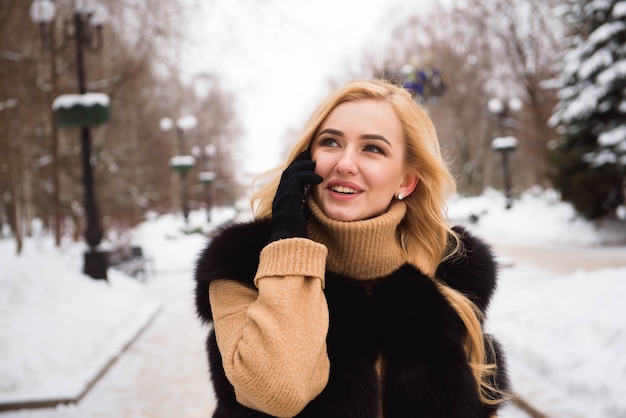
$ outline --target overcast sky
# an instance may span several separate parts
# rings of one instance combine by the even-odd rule
[[[387,32],[390,10],[409,6],[413,10],[426,9],[428,4],[434,4],[437,0],[242,0],[236,1],[214,0],[203,2],[195,8],[190,29],[194,39],[193,45],[184,49],[181,58],[188,72],[207,70],[219,74],[227,89],[235,93],[237,97],[236,108],[244,129],[243,148],[241,153],[242,169],[246,174],[259,174],[282,161],[284,134],[289,127],[300,129],[312,110],[328,94],[328,77],[348,81],[348,69],[358,63],[364,49],[373,50],[379,47]]]

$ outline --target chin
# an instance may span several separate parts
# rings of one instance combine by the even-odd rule
[[[338,221],[349,222],[360,220],[359,218],[352,216],[331,216],[331,218]]]
[[[360,219],[358,215],[351,211],[339,208],[338,209],[328,208],[322,208],[325,215],[334,220],[347,222],[359,220]]]

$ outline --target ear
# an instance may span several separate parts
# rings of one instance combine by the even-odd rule
[[[419,181],[419,176],[415,173],[407,173],[404,178],[397,192],[401,192],[405,197],[410,195],[415,189]]]

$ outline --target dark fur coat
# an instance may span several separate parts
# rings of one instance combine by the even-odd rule
[[[388,276],[366,281],[360,281],[327,271],[325,293],[329,305],[330,324],[327,340],[328,353],[331,365],[329,381],[322,393],[308,405],[297,417],[376,418],[382,409],[384,418],[410,417],[439,418],[445,417],[480,418],[489,417],[496,411],[496,407],[482,404],[463,348],[464,326],[458,315],[442,295],[433,281],[416,268],[407,264]],[[261,251],[269,235],[268,221],[229,226],[221,231],[201,254],[196,268],[196,308],[201,319],[207,323],[213,320],[208,300],[208,286],[212,279],[232,278],[252,287]],[[486,311],[496,283],[496,267],[490,249],[483,243],[458,227],[467,253],[463,259],[442,262],[436,274],[443,282],[467,295],[481,310]],[[214,417],[265,417],[269,416],[238,404],[232,387],[225,376],[214,333],[212,330],[206,343],[212,380],[218,403]],[[497,355],[498,371],[495,381],[498,388],[507,389],[507,379],[500,348],[493,340]],[[375,363],[381,354],[383,359],[382,379],[376,374]]]

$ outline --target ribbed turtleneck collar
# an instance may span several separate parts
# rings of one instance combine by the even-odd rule
[[[370,279],[390,274],[406,262],[406,255],[396,240],[396,230],[406,212],[406,203],[394,200],[387,212],[379,216],[365,220],[349,222],[334,220],[326,216],[312,199],[308,199],[308,205],[313,215],[307,223],[309,238],[325,245],[328,249],[327,267],[329,271],[358,279]]]

